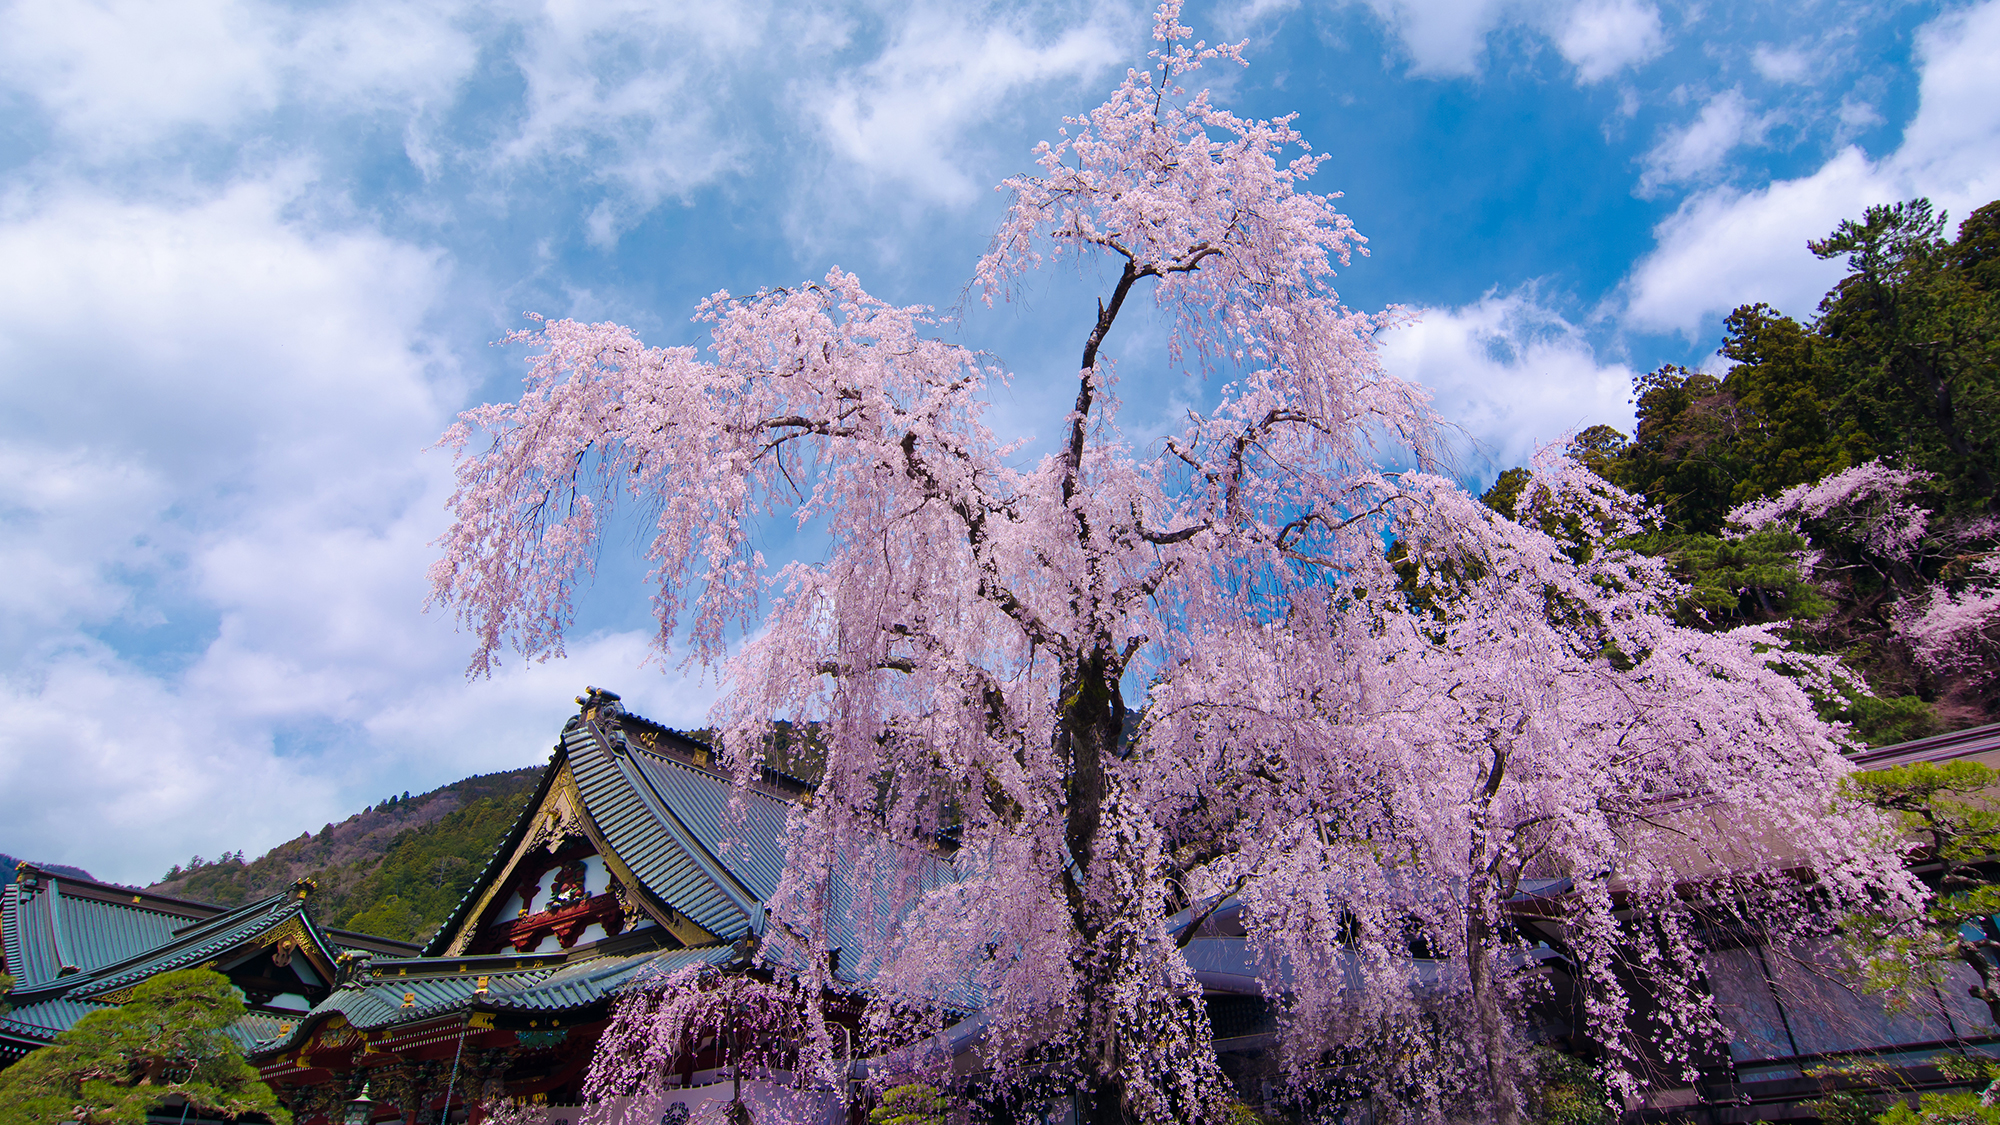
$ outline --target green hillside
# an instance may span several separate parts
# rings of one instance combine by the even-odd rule
[[[419,942],[434,932],[472,883],[541,779],[541,766],[468,778],[415,797],[405,794],[385,800],[315,834],[309,831],[251,861],[234,852],[210,861],[197,856],[184,867],[177,864],[149,891],[221,905],[235,905],[284,889],[303,876],[315,879],[320,887],[309,906],[317,922],[327,926]]]

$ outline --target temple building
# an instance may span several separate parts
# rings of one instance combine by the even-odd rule
[[[791,807],[812,797],[806,781],[767,769],[741,793],[704,744],[626,711],[615,694],[591,689],[565,727],[533,796],[446,923],[423,948],[321,928],[309,917],[310,883],[230,911],[26,868],[0,901],[0,956],[18,982],[0,1019],[0,1065],[44,1044],[93,1007],[119,1003],[136,983],[166,970],[206,964],[230,975],[251,1006],[234,1034],[300,1124],[479,1121],[495,1105],[555,1125],[575,1125],[585,1075],[619,989],[698,964],[734,973],[752,970],[784,863],[782,832]],[[1849,988],[1834,970],[1765,957],[1754,935],[1736,935],[1711,947],[1710,984],[1736,1038],[1708,1062],[1703,1082],[1690,1086],[1663,1072],[1648,1103],[1631,1107],[1630,1119],[1720,1122],[1810,1119],[1803,1104],[1824,1091],[1806,1071],[1828,1059],[1881,1059],[1918,1086],[1941,1079],[1925,1060],[1958,1048],[2000,1053],[2000,1038],[1980,1003],[1946,988],[1895,1014]],[[1236,907],[1228,904],[1205,914],[1184,952],[1205,992],[1222,1064],[1246,1102],[1260,1104],[1276,1079],[1276,1035]],[[1545,928],[1544,956],[1524,970],[1546,974],[1554,1001],[1536,1012],[1545,1038],[1564,1039],[1575,994],[1567,975],[1560,927],[1535,920],[1566,885],[1551,879],[1523,888],[1518,925]],[[1867,753],[1864,767],[1970,757],[2000,767],[2000,725]],[[725,1063],[712,1045],[683,1060],[664,1098],[663,1125],[728,1094]],[[969,1017],[944,1036],[972,1067],[979,1020]],[[847,1091],[826,1091],[824,1125],[858,1119]],[[837,979],[864,991],[864,971],[835,962]]]
[[[47,877],[28,867],[6,892],[0,950],[18,982],[0,1021],[0,1050],[7,1061],[48,1042],[94,1006],[119,1003],[134,984],[155,973],[207,964],[224,972],[245,992],[251,1009],[234,1033],[301,1124],[342,1120],[344,1106],[368,1086],[376,1120],[436,1119],[449,1100],[454,1120],[496,1099],[534,1104],[574,1102],[617,986],[694,963],[747,966],[784,861],[780,835],[790,803],[809,791],[802,781],[771,771],[750,788],[742,820],[732,819],[733,781],[716,770],[709,747],[624,711],[613,693],[593,691],[567,726],[534,795],[446,924],[424,947],[322,929],[308,915],[310,884],[230,911],[111,886]]]
[[[246,1049],[301,1023],[314,1006],[332,997],[341,964],[355,957],[414,955],[416,945],[317,927],[305,911],[313,886],[305,881],[284,892],[231,910],[160,896],[119,886],[53,875],[23,863],[0,899],[0,951],[4,951],[4,970],[15,977],[14,989],[6,998],[12,1009],[0,1017],[0,1066],[46,1044],[92,1009],[125,1002],[136,985],[161,972],[207,965],[224,973],[243,993],[250,1011],[231,1031]]]
[[[414,1112],[434,1121],[450,1096],[453,1116],[503,1101],[563,1105],[577,1103],[593,1045],[609,1017],[611,996],[623,984],[700,963],[746,968],[764,929],[764,902],[776,888],[785,857],[780,839],[790,803],[809,792],[805,782],[770,770],[745,793],[739,821],[732,812],[735,784],[714,766],[709,747],[623,710],[615,694],[592,690],[565,729],[534,796],[449,919],[417,957],[355,957],[338,991],[285,1031],[256,1045],[250,1056],[307,1125],[354,1097],[365,1080],[381,1114]],[[719,1068],[711,1058],[689,1075],[698,1087]]]

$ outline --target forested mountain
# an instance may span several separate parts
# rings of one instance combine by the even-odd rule
[[[54,875],[96,881],[92,875],[83,869],[59,864],[51,864],[35,862],[32,866]],[[0,852],[0,887],[10,884],[14,879],[18,864],[25,861]]]
[[[301,877],[311,877],[319,883],[310,908],[321,924],[406,940],[420,940],[432,933],[462,896],[511,825],[541,776],[540,766],[467,778],[422,795],[391,797],[317,833],[308,832],[247,863],[239,852],[211,860],[195,857],[186,867],[176,864],[150,891],[223,905],[235,905],[285,888]]]
[[[1597,425],[1577,436],[1568,452],[1603,477],[1657,506],[1656,530],[1637,546],[1671,562],[1692,588],[1682,618],[1711,629],[1778,621],[1809,650],[1838,655],[1866,688],[1826,702],[1827,712],[1850,720],[1863,740],[1880,745],[2000,718],[2000,692],[1992,671],[2000,582],[2000,283],[2000,201],[1980,207],[1948,239],[1945,217],[1922,200],[1873,208],[1807,248],[1820,258],[1846,258],[1849,270],[1806,323],[1761,303],[1741,306],[1726,320],[1722,375],[1670,366],[1634,379],[1635,435]],[[1527,473],[1509,469],[1487,495],[1489,504],[1511,513]]]

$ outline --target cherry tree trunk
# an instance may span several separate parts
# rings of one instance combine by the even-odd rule
[[[1494,928],[1476,899],[1468,915],[1466,930],[1466,953],[1471,994],[1481,1053],[1484,1057],[1487,1083],[1492,1100],[1492,1121],[1497,1125],[1520,1125],[1522,1118],[1512,1059],[1512,1042],[1494,971],[1493,948]]]
[[[1066,875],[1066,890],[1074,926],[1080,938],[1079,958],[1096,964],[1079,966],[1086,984],[1083,999],[1086,1017],[1080,1062],[1087,1084],[1078,1100],[1079,1125],[1118,1125],[1124,1121],[1124,1084],[1121,1074],[1122,1051],[1105,987],[1118,976],[1117,949],[1100,940],[1110,922],[1105,866],[1115,860],[1100,853],[1099,840],[1107,791],[1106,764],[1116,753],[1126,708],[1105,655],[1101,649],[1086,655],[1064,692],[1058,738],[1068,766],[1065,837],[1073,865]]]

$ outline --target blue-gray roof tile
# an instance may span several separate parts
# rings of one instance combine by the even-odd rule
[[[0,1029],[46,1040],[67,1029],[84,1015],[107,1005],[73,1000],[59,997],[16,1008],[4,1015],[0,1015]]]
[[[314,1020],[338,1011],[352,1026],[368,1030],[465,1011],[574,1011],[595,1004],[626,986],[666,975],[690,964],[720,964],[733,956],[731,946],[718,945],[668,951],[649,950],[634,954],[592,957],[545,968],[479,973],[479,957],[396,966],[412,974],[368,979],[347,984],[313,1010]],[[258,1051],[266,1053],[284,1048],[290,1036],[259,1044]],[[487,977],[487,994],[475,995],[480,976]],[[293,1035],[305,1033],[302,1023]]]

